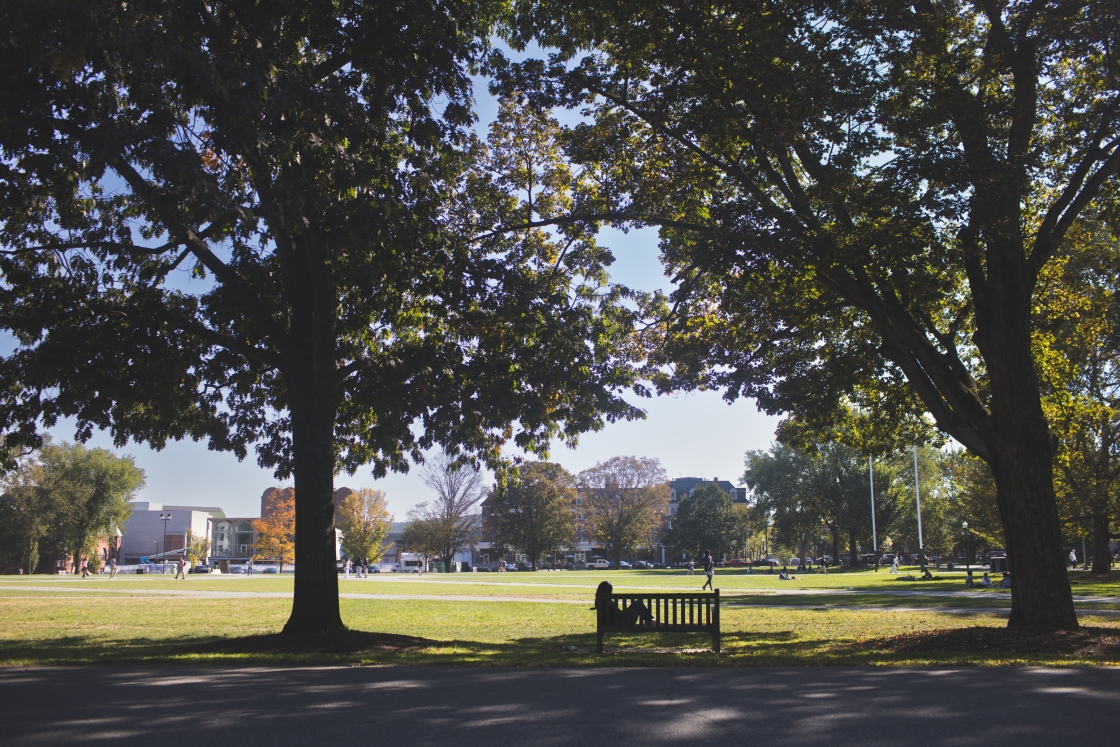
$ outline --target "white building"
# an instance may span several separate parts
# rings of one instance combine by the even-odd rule
[[[207,537],[209,533],[209,520],[225,518],[224,510],[216,507],[175,506],[147,501],[132,502],[133,513],[121,528],[123,534],[119,556],[125,564],[139,563],[142,557],[183,549],[186,544],[186,535],[188,530],[197,537]],[[170,519],[166,521],[160,518],[169,515]]]

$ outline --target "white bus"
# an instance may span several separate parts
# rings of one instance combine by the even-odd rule
[[[422,571],[424,563],[423,557],[413,553],[401,553],[394,571],[408,573],[418,573]]]

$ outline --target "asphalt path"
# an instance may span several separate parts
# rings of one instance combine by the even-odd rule
[[[721,588],[723,597],[762,596],[836,596],[857,595],[910,596],[976,599],[979,594],[996,599],[1010,600],[1011,592],[997,589],[981,591],[976,590],[892,589],[879,587],[863,589],[845,588]],[[453,580],[438,574],[433,578],[380,576],[376,575],[366,579],[350,579],[344,580],[372,584],[404,584],[421,587],[425,584],[451,585],[462,584],[469,586],[543,588],[558,590],[580,589],[593,592],[598,584],[585,585],[562,582],[558,583],[538,582],[496,582],[457,578]],[[45,577],[14,580],[6,579],[0,580],[0,590],[71,591],[82,590],[86,581],[69,577]],[[665,592],[678,592],[687,590],[675,585],[652,586],[626,583],[624,578],[615,588],[630,590]],[[1120,603],[1120,596],[1073,595],[1074,602],[1105,603]],[[235,583],[246,576],[230,574],[191,576],[209,581],[225,579]],[[112,582],[144,582],[152,579],[136,576],[120,576]],[[85,588],[105,590],[100,584],[108,578],[97,578]]]
[[[489,668],[237,668],[187,665],[139,668],[100,667],[0,669],[0,745],[157,744],[163,746],[275,747],[288,744],[341,746],[366,744],[465,746],[750,745],[788,747],[896,747],[900,744],[954,747],[1113,745],[1120,730],[1120,669],[969,668],[965,669],[841,668],[725,669],[669,668],[509,669]]]

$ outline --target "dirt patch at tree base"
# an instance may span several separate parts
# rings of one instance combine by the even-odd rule
[[[952,653],[1001,654],[1049,654],[1073,658],[1098,658],[1107,657],[1120,658],[1120,628],[1083,627],[1074,631],[1036,632],[1016,630],[1004,627],[972,627],[957,629],[903,634],[887,638],[868,640],[856,645],[858,649],[879,651],[894,654],[935,654]]]
[[[181,653],[198,654],[335,654],[342,655],[378,651],[392,651],[397,652],[415,650],[441,645],[440,642],[412,636],[348,630],[328,634],[312,635],[272,634],[223,639],[194,644],[183,648]]]

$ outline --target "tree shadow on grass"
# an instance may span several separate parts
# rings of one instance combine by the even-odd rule
[[[440,641],[413,636],[354,630],[343,630],[323,635],[296,635],[277,633],[239,637],[213,639],[188,645],[178,649],[181,654],[296,654],[354,655],[372,652],[393,652],[414,651],[441,645]]]
[[[0,643],[0,665],[27,664],[77,664],[137,661],[163,657],[172,652],[182,639],[139,637],[112,639],[96,636],[76,635],[36,639],[10,639]]]
[[[1120,628],[1092,628],[1049,634],[1028,633],[992,626],[912,633],[857,641],[814,637],[796,630],[724,632],[720,656],[711,651],[711,637],[705,634],[608,635],[604,654],[597,654],[594,632],[498,641],[440,640],[365,631],[350,631],[340,635],[304,638],[274,634],[222,637],[152,637],[117,639],[78,635],[36,640],[9,640],[0,644],[0,665],[118,664],[133,663],[201,663],[246,666],[409,665],[527,666],[531,667],[664,666],[857,666],[903,664],[912,665],[1113,663],[1120,661]]]
[[[907,633],[885,638],[867,640],[850,646],[853,651],[866,650],[896,657],[941,658],[947,654],[981,658],[1008,656],[1015,657],[1022,656],[1061,659],[1112,661],[1120,660],[1120,628],[1083,627],[1073,631],[1038,632],[1019,630],[1002,626],[974,626],[965,628]]]

